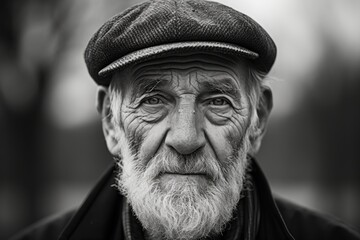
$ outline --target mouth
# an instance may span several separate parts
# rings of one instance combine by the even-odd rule
[[[208,174],[204,172],[181,172],[177,171],[175,172],[167,171],[163,171],[165,172],[161,172],[161,175],[169,174],[172,175],[182,175],[186,176],[197,175],[202,175],[206,176]]]
[[[160,175],[160,177],[171,178],[205,178],[209,180],[213,180],[212,179],[207,173],[201,172],[162,172]]]
[[[162,174],[172,174],[187,175],[206,175],[205,173],[199,172],[165,172]]]

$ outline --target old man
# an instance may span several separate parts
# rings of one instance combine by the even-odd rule
[[[85,51],[85,59],[90,75],[99,86],[97,93],[97,108],[102,117],[103,130],[107,146],[114,159],[114,165],[104,176],[79,209],[30,229],[19,237],[26,239],[185,239],[237,239],[241,240],[286,239],[359,239],[357,233],[336,222],[282,200],[274,199],[265,178],[253,157],[259,149],[272,106],[272,93],[263,80],[273,65],[276,55],[276,46],[266,31],[251,18],[226,6],[213,2],[190,0],[151,0],[132,7],[110,19],[94,34]]]

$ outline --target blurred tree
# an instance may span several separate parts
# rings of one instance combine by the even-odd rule
[[[43,104],[48,83],[48,79],[55,53],[56,46],[52,43],[51,30],[55,20],[52,15],[58,1],[32,0],[24,1],[2,1],[0,30],[2,33],[0,39],[0,64],[1,68],[0,75],[0,105],[1,117],[0,132],[1,186],[2,196],[0,225],[7,227],[0,232],[1,240],[12,230],[19,226],[32,222],[40,217],[39,197],[43,194],[44,186],[48,178],[43,159],[43,134],[47,129],[43,119]],[[17,204],[11,204],[14,200]]]

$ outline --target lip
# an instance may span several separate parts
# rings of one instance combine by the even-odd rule
[[[200,173],[202,172],[198,173],[194,173],[190,172],[190,173],[174,172],[163,172],[162,175],[168,174],[171,175],[182,175],[189,176],[194,175],[198,176],[201,175],[208,176],[204,173]]]
[[[182,178],[200,178],[204,178],[210,180],[212,180],[210,176],[208,174],[201,172],[168,172],[164,172],[160,174],[160,177],[167,177]]]

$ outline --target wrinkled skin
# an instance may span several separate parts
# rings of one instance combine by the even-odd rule
[[[233,149],[237,149],[249,124],[250,108],[246,97],[245,81],[247,77],[245,68],[236,68],[234,63],[226,61],[222,62],[213,60],[210,64],[209,59],[204,60],[201,56],[196,57],[192,56],[187,58],[163,59],[138,65],[132,70],[131,81],[126,87],[121,118],[124,124],[125,134],[130,138],[139,159],[142,159],[144,166],[162,147],[174,150],[180,154],[187,155],[203,149],[218,159],[220,163],[227,163],[227,157],[232,154]],[[163,175],[164,181],[173,178],[181,180],[185,175],[168,173]],[[218,82],[224,83],[223,90]],[[186,178],[197,176],[186,175]]]
[[[201,149],[209,151],[222,162],[231,154],[233,149],[241,140],[249,124],[250,116],[250,108],[246,93],[245,82],[247,78],[247,68],[239,68],[237,64],[228,59],[204,59],[202,55],[189,57],[157,60],[140,64],[134,67],[130,73],[125,72],[124,77],[121,72],[117,77],[122,81],[127,81],[122,84],[124,97],[121,109],[121,119],[126,135],[133,144],[134,150],[139,153],[139,158],[145,160],[144,164],[152,158],[161,147],[171,148],[181,154],[187,155]],[[223,83],[221,87],[219,82]]]
[[[249,129],[251,116],[256,107],[250,105],[247,95],[247,88],[248,70],[245,62],[225,57],[217,57],[210,55],[191,54],[189,55],[153,60],[138,64],[114,75],[114,80],[119,82],[121,97],[120,110],[115,118],[118,122],[109,120],[110,102],[107,89],[99,87],[98,96],[98,108],[104,117],[103,126],[105,136],[109,150],[114,156],[121,156],[124,149],[120,139],[125,137],[129,145],[131,153],[139,163],[141,170],[145,172],[153,157],[160,153],[173,152],[179,156],[183,156],[183,162],[177,164],[176,170],[162,171],[154,178],[159,184],[163,192],[170,190],[174,185],[192,184],[201,192],[206,192],[208,187],[212,182],[217,181],[217,175],[204,171],[196,171],[186,168],[186,161],[197,154],[205,154],[217,160],[221,174],[225,179],[228,175],[228,166],[233,165],[230,161],[240,161],[245,162],[246,158],[239,159],[236,154],[243,146],[245,136]],[[264,109],[260,115],[259,127],[264,127],[270,109]],[[244,169],[239,169],[239,173],[243,174]],[[120,132],[126,136],[119,136]]]

